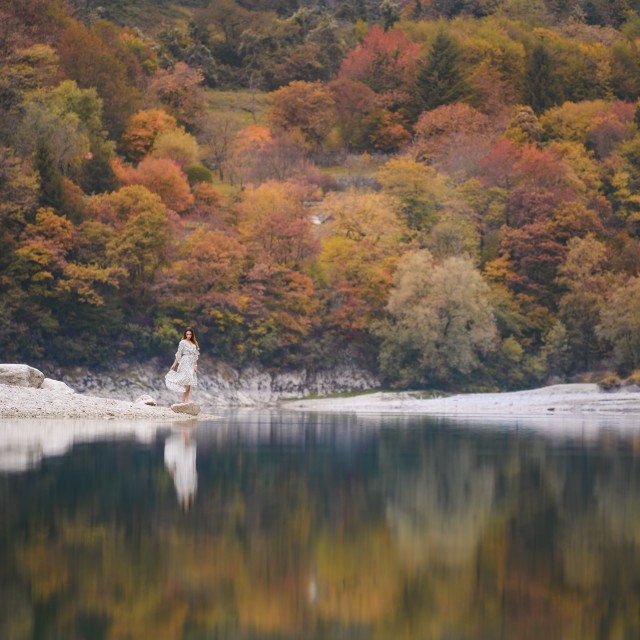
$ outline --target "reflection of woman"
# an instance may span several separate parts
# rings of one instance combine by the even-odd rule
[[[182,435],[175,435],[168,438],[165,443],[164,456],[165,464],[173,478],[179,503],[184,507],[185,511],[188,510],[193,501],[197,487],[196,458],[196,444],[190,442],[189,432],[185,430]]]
[[[165,378],[166,387],[172,391],[182,392],[182,403],[189,403],[189,396],[191,387],[197,386],[197,365],[199,346],[192,328],[187,326],[183,334],[183,338],[179,344],[178,350],[175,355],[175,360]]]

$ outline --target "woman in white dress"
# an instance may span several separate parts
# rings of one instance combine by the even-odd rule
[[[178,392],[182,392],[182,403],[188,403],[191,387],[197,386],[197,365],[199,346],[192,328],[187,326],[183,334],[183,338],[179,344],[178,350],[175,355],[175,360],[165,378],[166,385],[169,390]]]

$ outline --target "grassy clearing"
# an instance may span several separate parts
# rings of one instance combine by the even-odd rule
[[[252,92],[248,90],[227,91],[223,90],[207,90],[206,94],[209,112],[217,116],[228,118],[233,121],[239,130],[255,124],[266,127],[267,121],[266,114],[268,94],[264,92]]]

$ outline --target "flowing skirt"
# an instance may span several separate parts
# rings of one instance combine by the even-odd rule
[[[195,358],[184,355],[181,359],[176,370],[170,370],[165,377],[165,383],[167,388],[172,391],[182,393],[186,391],[185,386],[193,387],[197,386],[197,374],[195,371],[195,366],[196,362]]]

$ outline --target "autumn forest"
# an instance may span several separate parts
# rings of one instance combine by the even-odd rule
[[[274,370],[303,365],[318,368],[348,362],[371,369],[390,388],[506,389],[603,375],[634,376],[640,367],[640,0],[184,0],[180,1],[0,0],[0,356],[3,361],[102,365],[115,358],[142,360],[174,349],[184,325],[193,324],[204,352],[235,366],[259,363]]]

